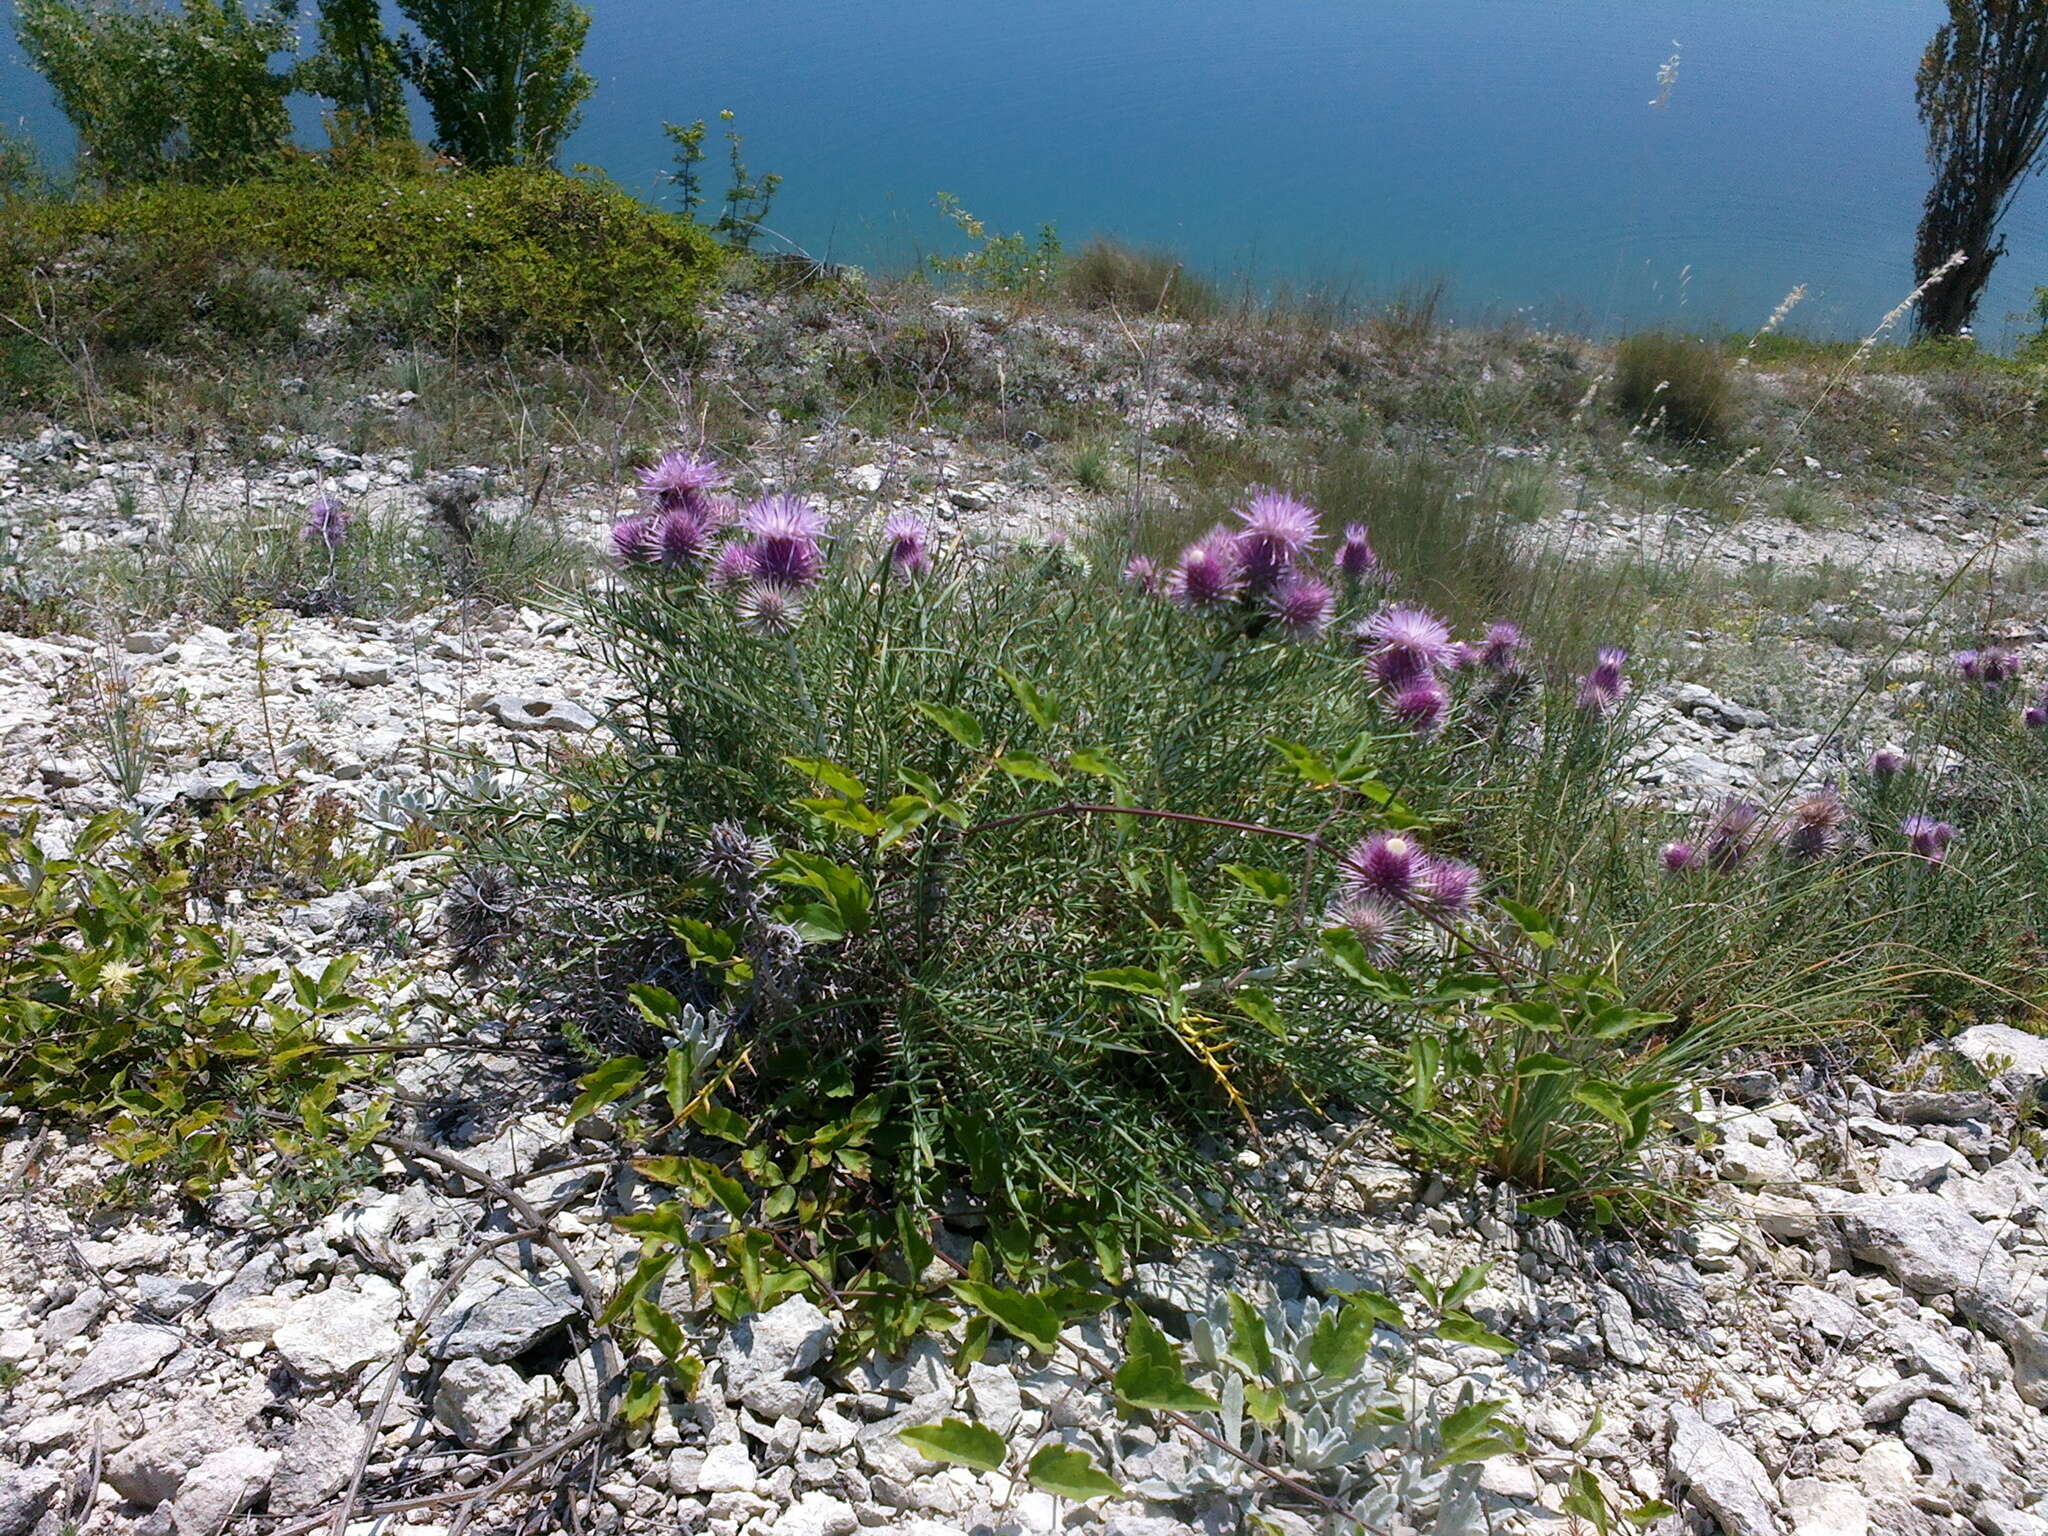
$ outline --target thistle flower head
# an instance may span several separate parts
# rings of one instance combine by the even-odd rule
[[[1162,579],[1156,562],[1149,556],[1140,554],[1132,556],[1123,569],[1122,576],[1124,582],[1143,594],[1152,595],[1161,591]]]
[[[1659,852],[1659,858],[1666,872],[1675,875],[1698,868],[1702,861],[1699,851],[1692,843],[1684,840],[1674,840],[1663,845]]]
[[[1993,645],[1980,650],[1969,650],[1957,653],[1954,659],[1957,671],[1966,680],[1977,683],[1987,689],[1999,688],[2012,681],[2018,675],[2018,657],[2009,650]]]
[[[1375,576],[1379,570],[1379,561],[1370,544],[1367,527],[1354,523],[1347,526],[1335,557],[1337,569],[1347,579],[1356,582]]]
[[[1945,860],[1949,846],[1955,835],[1953,826],[1923,814],[1913,814],[1902,819],[1899,830],[1906,840],[1911,853],[1931,864],[1940,864]]]
[[[339,547],[343,540],[350,520],[350,513],[341,503],[330,497],[322,496],[311,503],[307,510],[303,531],[307,539],[321,544],[331,551]]]
[[[907,574],[915,575],[927,569],[930,563],[926,546],[927,530],[923,520],[914,514],[902,513],[891,517],[884,526],[884,538],[888,546],[888,558],[895,568]]]
[[[1626,650],[1618,648],[1603,648],[1598,652],[1594,669],[1581,679],[1578,700],[1581,707],[1604,714],[1611,713],[1620,703],[1628,687],[1623,671],[1628,655]]]
[[[1345,929],[1358,941],[1368,962],[1375,965],[1383,965],[1396,957],[1408,933],[1409,920],[1401,910],[1369,895],[1347,892],[1339,895],[1325,912],[1325,927]]]
[[[1450,656],[1446,664],[1446,670],[1456,672],[1478,666],[1483,654],[1481,647],[1465,641],[1455,641],[1452,646]]]
[[[1717,870],[1728,870],[1741,863],[1753,846],[1763,826],[1764,813],[1761,807],[1743,798],[1731,796],[1723,801],[1708,822],[1701,844],[1701,850],[1708,863]]]
[[[802,619],[802,593],[797,587],[770,579],[757,577],[739,590],[734,602],[734,616],[742,627],[762,636],[779,637],[793,633]]]
[[[764,838],[754,836],[736,822],[724,821],[707,828],[704,847],[696,859],[697,871],[716,880],[730,890],[752,885],[775,857],[773,846]]]
[[[1522,653],[1526,646],[1526,638],[1520,627],[1510,622],[1500,622],[1490,626],[1480,649],[1479,664],[1490,671],[1504,675],[1519,673],[1522,669]]]
[[[1243,525],[1236,535],[1239,562],[1253,591],[1261,594],[1278,584],[1308,552],[1320,536],[1319,517],[1312,507],[1277,491],[1259,490],[1236,514]]]
[[[2048,692],[2044,692],[2042,699],[2034,704],[2028,706],[2023,712],[2023,723],[2028,729],[2037,730],[2048,729]]]
[[[1868,767],[1872,776],[1881,781],[1892,780],[1907,772],[1911,765],[1907,755],[1895,749],[1887,747],[1876,750],[1870,757]]]
[[[667,453],[652,466],[642,471],[640,477],[642,492],[656,512],[691,511],[708,520],[711,494],[729,483],[727,474],[716,463],[679,451]]]
[[[1401,905],[1412,903],[1422,889],[1428,857],[1413,837],[1401,832],[1378,832],[1359,841],[1338,860],[1339,884],[1347,895]]]
[[[1446,625],[1424,609],[1404,604],[1388,604],[1362,623],[1354,633],[1359,642],[1367,648],[1367,668],[1382,690],[1396,695],[1449,662],[1455,651]]]
[[[1479,871],[1469,863],[1433,856],[1426,856],[1418,884],[1417,900],[1419,904],[1444,915],[1458,915],[1470,910],[1480,882]]]
[[[712,562],[706,581],[715,590],[729,590],[744,585],[754,577],[753,548],[750,542],[731,542],[721,546]]]
[[[823,562],[819,541],[825,530],[826,519],[796,496],[776,495],[758,500],[743,513],[741,525],[751,537],[749,546],[754,574],[763,581],[792,588],[806,587],[817,578]]]
[[[1271,612],[1292,637],[1305,639],[1320,635],[1335,613],[1335,602],[1330,586],[1314,577],[1296,573],[1284,579],[1267,600]]]
[[[698,564],[709,553],[715,532],[703,511],[693,507],[680,506],[655,516],[647,535],[654,559],[664,566],[675,567]]]
[[[1429,736],[1440,726],[1449,698],[1435,676],[1423,675],[1408,681],[1394,696],[1389,707],[1395,718],[1418,736]]]
[[[1170,591],[1175,600],[1190,608],[1207,608],[1234,601],[1242,589],[1244,578],[1240,569],[1236,541],[1228,531],[1218,527],[1187,547],[1183,552],[1170,580]]]
[[[1792,808],[1783,833],[1785,849],[1789,855],[1800,860],[1815,860],[1832,853],[1839,844],[1843,825],[1847,818],[1847,808],[1838,792],[1830,785],[1801,798]]]
[[[614,552],[621,562],[630,565],[653,564],[658,558],[659,552],[654,540],[655,519],[641,514],[621,519],[613,524],[610,535]]]

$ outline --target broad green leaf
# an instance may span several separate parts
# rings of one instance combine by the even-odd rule
[[[1268,745],[1283,756],[1307,784],[1313,787],[1324,787],[1336,782],[1336,771],[1321,755],[1306,746],[1276,737],[1267,737]]]
[[[1049,1353],[1056,1347],[1062,1324],[1059,1317],[1042,1297],[972,1280],[960,1280],[952,1282],[953,1293],[966,1303],[989,1316],[1011,1333],[1043,1353]]]
[[[1101,1470],[1087,1452],[1060,1445],[1045,1445],[1033,1458],[1026,1471],[1027,1480],[1041,1491],[1078,1502],[1100,1497],[1123,1497],[1123,1488]]]
[[[950,706],[928,702],[918,702],[912,706],[962,746],[977,751],[985,744],[985,734],[981,724],[970,712]]]
[[[1413,987],[1405,978],[1372,965],[1360,940],[1345,928],[1334,928],[1323,932],[1322,943],[1324,951],[1340,970],[1365,987],[1369,994],[1383,1003],[1408,1003],[1414,1001]]]
[[[1487,1330],[1475,1319],[1464,1313],[1452,1313],[1442,1318],[1437,1331],[1442,1337],[1456,1344],[1479,1347],[1504,1355],[1514,1353],[1517,1347],[1513,1341]]]
[[[1122,991],[1142,995],[1164,997],[1169,992],[1165,980],[1158,972],[1144,968],[1131,966],[1092,971],[1085,974],[1084,980],[1087,985],[1100,989]]]
[[[665,1395],[661,1378],[651,1373],[635,1371],[630,1377],[622,1405],[623,1414],[628,1423],[638,1424],[650,1421],[662,1405]]]
[[[1553,921],[1539,909],[1505,897],[1498,897],[1495,904],[1513,919],[1526,938],[1538,948],[1548,950],[1558,942]]]
[[[749,1143],[751,1132],[751,1123],[728,1107],[706,1102],[691,1112],[690,1121],[696,1128],[711,1136],[742,1146]]]
[[[607,1061],[579,1080],[582,1092],[569,1110],[568,1123],[573,1124],[589,1114],[626,1096],[639,1086],[647,1071],[647,1064],[638,1057],[618,1057]]]
[[[1127,774],[1105,754],[1097,750],[1084,748],[1073,752],[1068,759],[1069,769],[1073,772],[1120,782],[1127,780]]]
[[[1279,1422],[1286,1401],[1281,1389],[1254,1382],[1248,1382],[1243,1385],[1245,1409],[1255,1422],[1270,1429]]]
[[[866,799],[866,788],[859,779],[838,765],[823,759],[789,756],[785,756],[783,761],[816,782],[822,784],[847,800],[860,801]]]
[[[1335,1312],[1325,1312],[1310,1336],[1307,1353],[1309,1363],[1321,1376],[1344,1379],[1356,1374],[1370,1350],[1376,1320],[1370,1307],[1348,1304]]]
[[[1248,1302],[1234,1291],[1226,1295],[1231,1325],[1228,1356],[1256,1376],[1270,1377],[1274,1360],[1264,1317]]]
[[[954,1417],[936,1424],[915,1426],[898,1431],[898,1440],[931,1460],[971,1467],[984,1471],[1000,1471],[1006,1459],[1006,1446],[1002,1437],[982,1424]]]
[[[997,757],[997,766],[1013,777],[1056,785],[1064,782],[1060,774],[1041,758],[1032,753],[1012,752]]]
[[[1292,882],[1289,876],[1277,870],[1240,864],[1222,865],[1222,873],[1230,877],[1260,900],[1269,904],[1277,904],[1285,901],[1292,892]]]
[[[648,1339],[665,1358],[674,1360],[686,1351],[686,1338],[679,1324],[644,1294],[635,1298],[633,1309],[635,1329],[642,1336]]]
[[[1276,1037],[1285,1038],[1289,1032],[1278,1008],[1269,995],[1258,989],[1244,988],[1231,995],[1232,1004],[1238,1011],[1259,1024]]]
[[[1006,667],[997,667],[998,671],[1025,712],[1041,729],[1051,730],[1057,722],[1058,712],[1056,703],[1050,695],[1036,686],[1032,681]]]
[[[1114,1373],[1112,1385],[1118,1398],[1129,1407],[1156,1411],[1211,1412],[1220,1408],[1215,1398],[1189,1385],[1183,1364],[1173,1345],[1142,1311],[1133,1304],[1125,1337],[1126,1357]]]
[[[1590,1109],[1614,1124],[1626,1134],[1634,1134],[1635,1120],[1631,1108],[1614,1086],[1600,1080],[1588,1080],[1576,1086],[1571,1093],[1572,1100]]]

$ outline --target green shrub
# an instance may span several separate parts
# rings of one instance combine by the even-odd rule
[[[1062,284],[1069,298],[1088,308],[1120,311],[1129,314],[1163,314],[1179,318],[1200,318],[1215,314],[1222,307],[1218,295],[1206,281],[1189,273],[1179,259],[1166,252],[1135,249],[1103,237],[1091,240],[1065,267]]]
[[[240,0],[185,0],[176,11],[150,0],[19,0],[16,27],[30,62],[48,78],[78,135],[86,174],[111,186],[153,180],[172,173],[209,178],[238,175],[278,154],[290,135],[290,120],[284,103],[292,78],[271,68],[272,56],[294,48],[292,5],[267,4],[252,14]]]
[[[1654,429],[1679,442],[1717,442],[1726,436],[1733,423],[1732,365],[1721,348],[1704,341],[1661,332],[1644,332],[1627,337],[1617,345],[1614,396],[1617,409],[1632,424]]]
[[[423,339],[483,347],[583,347],[684,336],[722,258],[703,231],[650,209],[604,181],[523,169],[471,174],[346,172],[305,161],[258,178],[224,186],[160,185],[75,202],[22,205],[0,227],[0,310],[25,311],[31,272],[53,291],[56,313],[97,317],[92,337],[121,347],[185,349],[202,337],[224,344],[273,346],[303,320],[309,297],[338,303],[353,330],[379,340]]]

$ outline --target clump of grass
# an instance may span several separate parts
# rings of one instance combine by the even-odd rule
[[[1218,314],[1223,306],[1219,294],[1207,281],[1189,272],[1180,259],[1164,251],[1134,248],[1105,237],[1097,237],[1067,262],[1062,275],[1062,287],[1069,300],[1091,309],[1115,310],[1128,314],[1160,314],[1183,319],[1200,319]]]
[[[1642,332],[1625,338],[1616,347],[1614,398],[1617,409],[1633,425],[1682,442],[1719,443],[1733,427],[1732,365],[1721,348],[1708,342],[1664,332]]]
[[[1109,451],[1101,443],[1086,443],[1076,450],[1071,461],[1071,471],[1076,484],[1081,488],[1092,493],[1101,493],[1108,488],[1111,478],[1111,463]]]

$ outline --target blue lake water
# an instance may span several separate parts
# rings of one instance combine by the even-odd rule
[[[1651,324],[1741,329],[1757,326],[1796,283],[1808,286],[1791,328],[1832,335],[1862,334],[1911,289],[1910,248],[1927,174],[1912,96],[1914,67],[1946,8],[1936,0],[1035,0],[994,7],[947,0],[596,0],[586,61],[600,84],[567,154],[652,195],[669,154],[659,124],[735,110],[753,167],[786,177],[771,226],[815,255],[891,269],[954,243],[933,201],[944,190],[999,229],[1055,223],[1070,247],[1096,231],[1171,247],[1224,283],[1311,286],[1371,299],[1442,278],[1456,313],[1530,318],[1604,332]],[[2037,180],[2022,194],[1978,329],[1991,342],[2008,338],[2048,271],[2048,187]],[[9,26],[0,53],[0,114],[61,145],[65,137],[42,83],[21,66]],[[1676,50],[1681,58],[1667,104],[1655,107],[1658,67]]]

